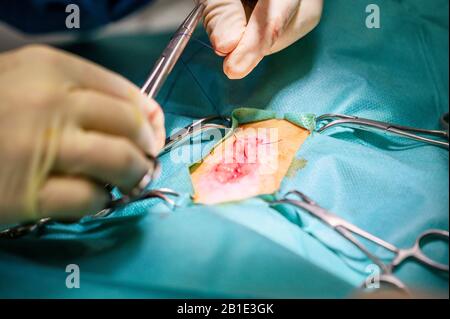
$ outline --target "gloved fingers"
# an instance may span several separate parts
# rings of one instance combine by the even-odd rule
[[[146,98],[150,107],[148,108],[153,110],[147,113],[147,120],[153,127],[156,138],[155,143],[157,151],[156,155],[158,155],[161,150],[165,145],[166,137],[165,123],[165,119],[163,111],[159,104],[154,100],[148,97],[144,96],[145,100]]]
[[[155,132],[156,131],[144,117],[143,113],[137,107],[124,100],[109,96],[96,91],[84,90],[79,89],[71,92],[68,97],[69,112],[78,122],[83,129],[90,131],[92,130],[104,133],[128,138],[139,146],[147,153],[156,156],[163,145],[160,144],[161,135],[157,138]],[[154,142],[158,141],[158,145]]]
[[[19,58],[28,59],[33,58],[40,62],[36,66],[53,66],[55,69],[53,73],[59,73],[61,78],[60,87],[60,91],[69,90],[75,88],[86,88],[99,91],[109,95],[116,96],[120,98],[127,99],[134,98],[137,88],[130,82],[121,76],[89,61],[65,51],[41,45],[31,45],[18,49]],[[46,70],[49,72],[52,70]]]
[[[208,0],[206,3],[206,7],[204,13],[204,24],[212,45],[218,55],[225,56],[234,50],[240,41],[245,29],[247,22],[245,10],[241,0]]]
[[[224,63],[224,71],[230,79],[239,79],[244,77],[252,71],[266,55],[270,54],[272,47],[283,33],[291,21],[298,11],[300,0],[286,0],[282,1],[276,0],[259,0],[254,9],[244,33],[236,49],[227,56]]]
[[[81,176],[95,180],[104,184],[111,184],[117,186],[123,192],[128,193],[137,186],[144,176],[155,169],[153,162],[145,157],[142,151],[128,139],[96,132],[86,132],[74,130],[70,130],[63,134],[54,167],[54,173],[62,175],[68,174],[75,176]]]
[[[32,53],[25,56],[33,55],[37,60],[48,61],[50,65],[55,65],[62,68],[62,70],[58,69],[64,76],[63,80],[60,84],[60,90],[65,90],[69,91],[80,89],[86,89],[98,91],[104,94],[121,99],[136,106],[143,112],[144,116],[151,124],[155,129],[156,140],[155,145],[164,145],[165,134],[164,129],[164,123],[161,109],[158,104],[141,93],[139,89],[132,83],[123,77],[102,67],[88,61],[66,52],[41,46],[31,46],[22,50],[32,50]]]
[[[17,58],[15,54],[17,52],[14,50],[10,50],[12,51],[8,51],[0,53],[0,73],[3,73],[10,70],[15,68],[17,63]]]
[[[100,185],[87,179],[80,177],[58,176],[51,176],[43,185],[38,194],[38,214],[37,218],[42,218],[49,217],[58,220],[66,221],[76,220],[87,214],[93,214],[100,211],[106,206],[110,199],[108,192]]]
[[[293,19],[290,22],[285,31],[279,38],[272,47],[269,54],[275,53],[282,50],[286,48],[300,39],[310,32],[317,26],[320,21],[323,8],[323,0],[302,0],[300,3],[300,7]]]

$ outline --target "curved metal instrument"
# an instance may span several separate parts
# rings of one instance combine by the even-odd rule
[[[111,201],[105,209],[91,216],[93,218],[100,218],[107,217],[115,209],[131,203],[137,202],[153,198],[159,198],[172,206],[176,205],[175,201],[170,198],[171,196],[179,197],[178,193],[169,189],[164,188],[160,189],[150,190],[141,194],[140,196],[132,198],[128,196],[124,196],[119,199]],[[25,223],[17,226],[0,231],[0,239],[17,239],[30,234],[38,234],[48,223],[56,221],[50,218],[43,218],[36,222]]]
[[[212,129],[231,129],[231,119],[226,117],[216,116],[211,116],[204,118],[200,119],[185,127],[179,130],[166,139],[166,143],[164,147],[159,156],[160,156],[168,152],[177,146],[186,139],[194,137],[204,131]]]
[[[427,256],[422,249],[423,245],[427,242],[439,240],[449,242],[449,232],[445,230],[430,229],[421,234],[416,238],[416,242],[412,247],[405,249],[401,249],[362,229],[321,207],[316,203],[304,194],[298,191],[293,191],[288,193],[280,200],[274,201],[275,204],[281,203],[293,205],[306,211],[333,229],[359,249],[375,264],[381,269],[380,281],[389,284],[406,292],[409,292],[406,286],[401,280],[394,276],[393,271],[407,260],[414,260],[429,268],[447,273],[449,272],[449,264],[444,264]],[[371,252],[355,235],[371,242],[393,253],[394,257],[390,263],[386,263],[380,258]],[[295,195],[295,199],[290,198],[289,195]]]
[[[317,122],[319,127],[317,131],[320,133],[338,126],[347,127],[368,131],[389,133],[395,135],[400,136],[421,142],[426,143],[444,148],[448,150],[449,146],[448,119],[448,114],[442,117],[441,124],[445,129],[445,117],[447,120],[446,130],[433,130],[423,129],[400,125],[357,117],[339,114],[325,114],[318,117]]]

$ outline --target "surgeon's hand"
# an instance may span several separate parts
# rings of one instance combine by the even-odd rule
[[[156,102],[144,97],[137,87],[120,76],[70,54],[40,46],[30,46],[18,50],[0,54],[0,224],[4,224],[35,220],[45,216],[60,219],[78,218],[85,214],[99,212],[110,198],[103,185],[110,183],[127,192],[134,188],[148,171],[154,169],[152,161],[147,159],[143,152],[156,156],[163,146],[165,136],[162,111]]]
[[[323,0],[225,0],[195,0],[205,2],[207,6],[204,15],[204,23],[212,44],[218,54],[226,57],[224,63],[224,71],[230,79],[239,79],[244,77],[252,71],[264,57],[288,47],[311,31],[320,22],[323,4]]]

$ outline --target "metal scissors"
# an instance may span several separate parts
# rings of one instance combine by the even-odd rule
[[[385,283],[409,293],[405,284],[393,274],[396,268],[407,260],[412,259],[432,269],[448,273],[450,265],[441,263],[430,258],[423,252],[422,248],[425,243],[435,240],[449,241],[449,232],[445,230],[429,229],[418,236],[414,245],[407,249],[401,249],[386,241],[363,230],[321,207],[316,203],[304,194],[298,191],[293,191],[286,194],[283,198],[271,203],[284,203],[293,205],[306,211],[329,226],[359,249],[380,268],[381,272],[380,279],[380,283]],[[394,257],[390,263],[386,263],[380,258],[368,250],[355,236],[356,235],[365,239],[393,253]],[[292,199],[288,197],[294,194],[298,199]]]
[[[380,131],[426,143],[444,148],[448,150],[449,146],[448,117],[448,113],[442,117],[440,121],[444,130],[433,130],[423,129],[405,126],[357,117],[339,114],[325,114],[317,118],[317,122],[319,126],[317,132],[321,133],[329,129],[339,126],[354,128],[367,131],[380,132]]]

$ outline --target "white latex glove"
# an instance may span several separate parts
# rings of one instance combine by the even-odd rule
[[[4,224],[35,220],[45,216],[59,219],[74,218],[101,210],[108,201],[108,193],[103,189],[106,182],[115,185],[126,192],[135,187],[147,172],[153,170],[153,163],[144,156],[144,152],[156,155],[163,146],[165,136],[162,110],[155,102],[143,96],[136,86],[119,76],[89,62],[61,51],[39,46],[32,46],[0,54],[0,224]]]
[[[205,2],[207,6],[204,15],[204,23],[212,44],[218,54],[226,57],[224,63],[224,72],[231,79],[240,79],[249,74],[265,56],[275,53],[289,46],[304,36],[317,26],[320,20],[323,6],[323,0],[260,0],[256,1],[248,0],[196,0]],[[250,2],[256,2],[254,9]]]

